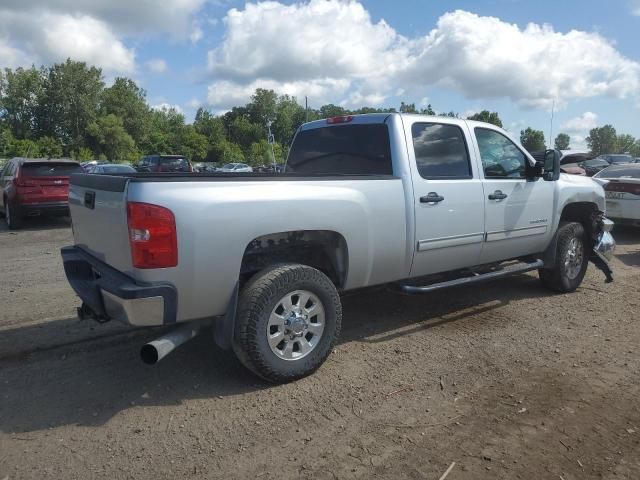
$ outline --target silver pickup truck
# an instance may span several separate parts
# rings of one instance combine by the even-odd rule
[[[268,381],[285,382],[310,374],[326,360],[341,330],[341,292],[388,283],[408,294],[420,294],[537,269],[542,284],[559,292],[571,292],[581,284],[590,259],[611,278],[607,262],[616,246],[609,232],[614,224],[604,217],[605,199],[603,188],[589,178],[560,174],[558,153],[550,150],[536,160],[504,131],[492,125],[460,119],[398,114],[333,117],[300,126],[292,144],[284,174],[182,174],[72,175],[69,199],[75,245],[61,250],[68,280],[83,302],[78,311],[80,318],[123,321],[134,326],[172,326],[161,338],[142,347],[142,360],[153,364],[211,323],[214,340],[220,347],[233,350],[245,366]]]

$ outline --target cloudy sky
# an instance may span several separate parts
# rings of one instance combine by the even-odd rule
[[[150,104],[177,106],[190,120],[199,105],[217,112],[244,103],[257,86],[308,99],[314,108],[329,102],[346,106],[398,106],[401,100],[422,106],[431,103],[436,111],[455,111],[464,115],[483,109],[498,110],[507,128],[515,133],[529,125],[549,132],[550,108],[556,103],[555,130],[570,133],[574,147],[580,146],[589,129],[610,122],[621,132],[640,135],[640,0],[465,0],[359,0],[268,1],[251,3],[229,0],[4,0],[0,1],[0,68],[47,64],[69,57],[101,66],[108,81],[121,74],[131,77],[147,90]]]

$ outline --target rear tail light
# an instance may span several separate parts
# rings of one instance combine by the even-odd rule
[[[640,195],[640,184],[630,183],[624,183],[626,182],[612,180],[603,187],[607,191],[630,193],[636,195]]]
[[[127,207],[129,238],[134,268],[146,269],[176,267],[178,263],[178,254],[175,218],[171,210],[160,206],[138,202],[128,202]]]
[[[333,124],[348,123],[352,121],[353,120],[353,116],[349,115],[347,116],[340,116],[332,117],[327,119],[327,124]]]

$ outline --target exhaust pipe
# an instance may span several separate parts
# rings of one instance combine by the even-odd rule
[[[144,345],[141,349],[140,353],[142,361],[149,365],[153,365],[157,363],[175,349],[184,343],[192,339],[198,335],[201,327],[200,323],[193,322],[179,326],[159,338]]]

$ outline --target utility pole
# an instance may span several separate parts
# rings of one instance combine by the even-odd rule
[[[554,147],[553,143],[552,145],[553,137],[553,121],[554,117],[555,101],[555,97],[553,100],[552,107],[550,125],[550,132],[549,145],[549,149],[555,148]]]
[[[305,123],[309,122],[308,121],[308,98],[309,97],[305,96]]]

